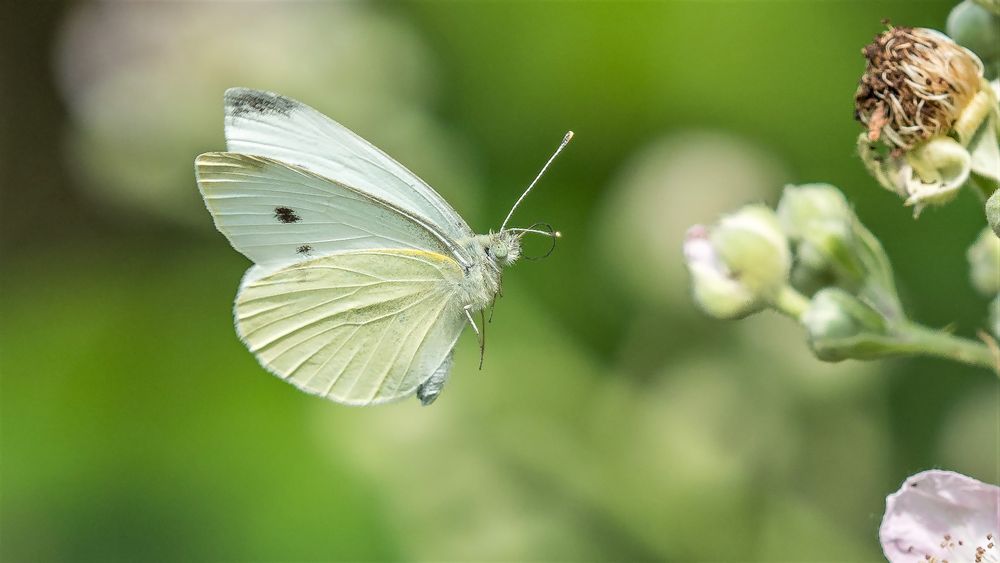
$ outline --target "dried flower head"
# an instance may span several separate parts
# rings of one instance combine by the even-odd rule
[[[866,70],[860,81],[855,97],[855,117],[868,128],[868,139],[873,142],[881,139],[894,150],[904,151],[929,138],[948,133],[963,110],[982,87],[983,65],[977,56],[937,31],[921,28],[891,27],[862,50],[867,62]]]

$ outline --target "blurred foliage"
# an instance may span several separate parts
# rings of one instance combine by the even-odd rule
[[[686,227],[748,200],[775,203],[782,182],[825,181],[842,187],[894,260],[904,300],[921,322],[970,334],[985,321],[985,304],[966,280],[965,250],[982,227],[981,206],[971,197],[913,220],[895,197],[876,187],[853,153],[852,95],[863,65],[859,49],[882,28],[878,21],[942,28],[952,2],[787,2],[279,4],[145,4],[12,2],[2,30],[8,53],[39,53],[2,59],[7,111],[3,118],[0,326],[0,560],[877,560],[876,530],[886,494],[917,470],[942,466],[990,481],[996,468],[996,379],[987,373],[930,360],[821,364],[811,357],[793,323],[767,313],[735,325],[705,319],[688,300],[681,271],[680,237]],[[462,336],[454,378],[432,408],[413,402],[355,410],[310,397],[266,374],[236,338],[231,322],[231,302],[246,262],[216,233],[198,200],[191,167],[197,152],[222,149],[221,91],[232,84],[284,92],[327,112],[383,147],[445,194],[478,232],[495,226],[567,128],[578,136],[515,217],[517,224],[548,220],[565,234],[552,258],[520,264],[506,276],[481,373],[472,335]]]

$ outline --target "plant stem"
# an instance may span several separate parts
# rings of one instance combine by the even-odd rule
[[[810,300],[805,296],[790,286],[784,286],[774,299],[773,305],[776,310],[796,320],[799,321],[810,306]]]
[[[932,329],[913,323],[902,324],[896,331],[895,346],[897,352],[907,354],[919,354],[933,356],[947,359],[1000,372],[997,365],[996,360],[989,348],[983,343],[968,339],[955,336],[949,333]]]

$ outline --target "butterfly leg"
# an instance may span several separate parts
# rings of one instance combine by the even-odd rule
[[[486,327],[485,311],[480,309],[480,320],[482,324],[482,333],[480,341],[480,357],[479,370],[483,370],[482,369],[484,358],[485,351]]]
[[[490,305],[490,314],[488,322],[492,323],[493,314],[495,310],[495,305],[498,298],[503,296],[503,282],[502,271],[498,278],[498,288],[497,292],[493,297],[492,301]]]
[[[479,343],[481,355],[480,368],[481,370],[484,354],[485,344],[484,333],[479,329],[472,316],[471,312],[472,304],[465,306],[463,309],[468,321],[472,327],[477,336]]]
[[[466,305],[463,309],[468,321],[472,327],[477,337],[481,337],[481,333],[471,314],[472,304]]]

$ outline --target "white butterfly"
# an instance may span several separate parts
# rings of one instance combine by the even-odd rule
[[[492,304],[501,289],[501,270],[520,258],[520,239],[527,231],[555,237],[558,233],[533,229],[505,228],[510,216],[572,136],[571,131],[515,205],[497,233],[477,235],[444,199],[409,170],[343,126],[305,105],[278,94],[236,87],[225,93],[225,133],[229,152],[205,153],[195,159],[197,183],[215,224],[235,248],[255,263],[243,277],[236,299],[234,314],[237,333],[266,369],[304,390],[349,405],[367,405],[389,402],[415,394],[426,406],[440,394],[452,367],[453,349],[466,322],[483,338],[471,315]]]

